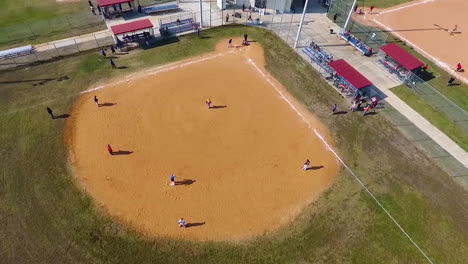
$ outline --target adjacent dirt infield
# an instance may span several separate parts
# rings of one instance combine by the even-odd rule
[[[379,10],[377,14],[365,16],[368,19],[373,19],[377,24],[390,31],[405,41],[448,71],[455,74],[454,70],[459,62],[465,67],[468,67],[468,53],[465,51],[468,44],[468,19],[466,18],[468,10],[468,1],[464,0],[421,0],[383,10]],[[468,83],[468,75],[465,71],[464,73],[456,73],[457,77]]]
[[[340,169],[337,161],[310,129],[311,126],[327,136],[327,129],[285,94],[308,121],[308,125],[277,92],[281,86],[265,73],[262,48],[254,42],[248,47],[227,48],[224,41],[218,47],[216,53],[157,69],[156,73],[131,79],[83,95],[76,104],[67,125],[71,159],[77,177],[84,187],[109,214],[151,236],[196,240],[225,240],[240,239],[270,231],[288,223],[296,217],[303,207],[312,201],[331,184]],[[179,228],[177,222],[182,216],[190,224],[188,229]],[[178,185],[172,187],[169,180],[170,174],[177,174]],[[306,159],[311,159],[311,170],[303,171],[302,166]],[[118,155],[108,155],[106,148],[110,143]],[[210,97],[215,107],[208,110],[204,102]],[[100,99],[101,107],[97,107],[92,99],[95,94]]]

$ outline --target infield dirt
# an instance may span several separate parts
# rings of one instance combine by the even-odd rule
[[[339,171],[339,165],[332,153],[327,150],[311,128],[318,130],[330,142],[327,129],[313,116],[285,92],[282,86],[270,76],[264,68],[263,50],[255,41],[247,47],[227,48],[227,41],[219,44],[214,53],[157,69],[151,74],[134,76],[127,81],[118,82],[82,95],[76,103],[67,124],[66,133],[70,151],[70,160],[78,181],[108,214],[150,236],[194,240],[236,240],[262,234],[290,223],[309,204],[328,188]],[[189,224],[188,228],[179,228],[177,222],[182,216]],[[311,160],[311,169],[303,171],[302,166],[306,159]],[[177,186],[170,186],[170,174],[176,174]],[[105,147],[110,143],[117,155],[109,155]],[[208,110],[204,102],[210,97],[214,107]],[[302,119],[286,101],[290,101],[306,120]],[[94,94],[100,99],[101,107],[96,106],[93,101]],[[279,90],[287,99],[280,97]]]

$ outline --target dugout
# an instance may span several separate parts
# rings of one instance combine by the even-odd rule
[[[134,43],[138,43],[140,46],[142,43],[146,43],[146,45],[149,45],[149,40],[154,37],[154,32],[153,25],[149,19],[142,19],[144,20],[139,20],[127,23],[111,26],[112,31],[114,40],[116,44],[119,48],[124,46],[128,46]]]
[[[111,19],[116,17],[120,17],[123,13],[128,12],[132,12],[136,9],[135,6],[134,1],[136,0],[97,0],[97,2],[101,10],[102,16],[106,19]]]
[[[359,98],[363,97],[367,94],[369,94],[367,90],[372,84],[369,80],[353,67],[343,59],[338,60],[329,62],[328,65],[333,69],[334,73],[332,74],[333,78],[333,83],[335,87],[339,89],[341,93],[347,95],[345,96],[353,98],[359,97]]]
[[[394,43],[392,43],[382,46],[378,54],[378,60],[390,73],[394,74],[397,78],[403,82],[410,78],[413,75],[417,75],[420,71],[424,63],[414,56],[407,51],[402,48],[398,45]]]

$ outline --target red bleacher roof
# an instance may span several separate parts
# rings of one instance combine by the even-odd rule
[[[360,89],[372,85],[372,83],[365,77],[355,69],[343,59],[338,59],[340,60],[333,61],[329,63],[329,66],[335,70],[337,74],[345,79],[355,87],[355,88]]]
[[[400,64],[407,69],[412,71],[413,70],[418,68],[424,65],[424,63],[396,44],[395,43],[391,43],[381,47],[381,50],[391,57]]]
[[[117,35],[140,30],[151,28],[153,28],[153,25],[149,19],[142,19],[144,20],[140,20],[123,24],[115,25],[116,26],[111,26],[111,29],[114,35]]]
[[[120,4],[128,2],[132,2],[135,0],[97,0],[99,6],[103,7],[112,5],[116,4]]]

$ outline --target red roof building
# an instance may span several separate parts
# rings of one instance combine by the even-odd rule
[[[335,70],[337,74],[343,78],[347,81],[357,89],[361,89],[369,86],[373,84],[365,77],[359,72],[355,69],[343,59],[338,59],[340,60],[333,61],[329,63],[329,66]]]
[[[102,7],[111,6],[115,4],[120,4],[129,2],[133,2],[136,0],[97,0],[98,5]]]
[[[127,23],[111,26],[111,29],[114,35],[118,35],[137,31],[146,29],[153,28],[153,25],[149,19],[145,19],[141,20],[135,21]]]
[[[412,71],[424,65],[425,64],[395,43],[390,43],[380,48],[383,52],[392,58],[398,63],[405,68],[411,71]]]

